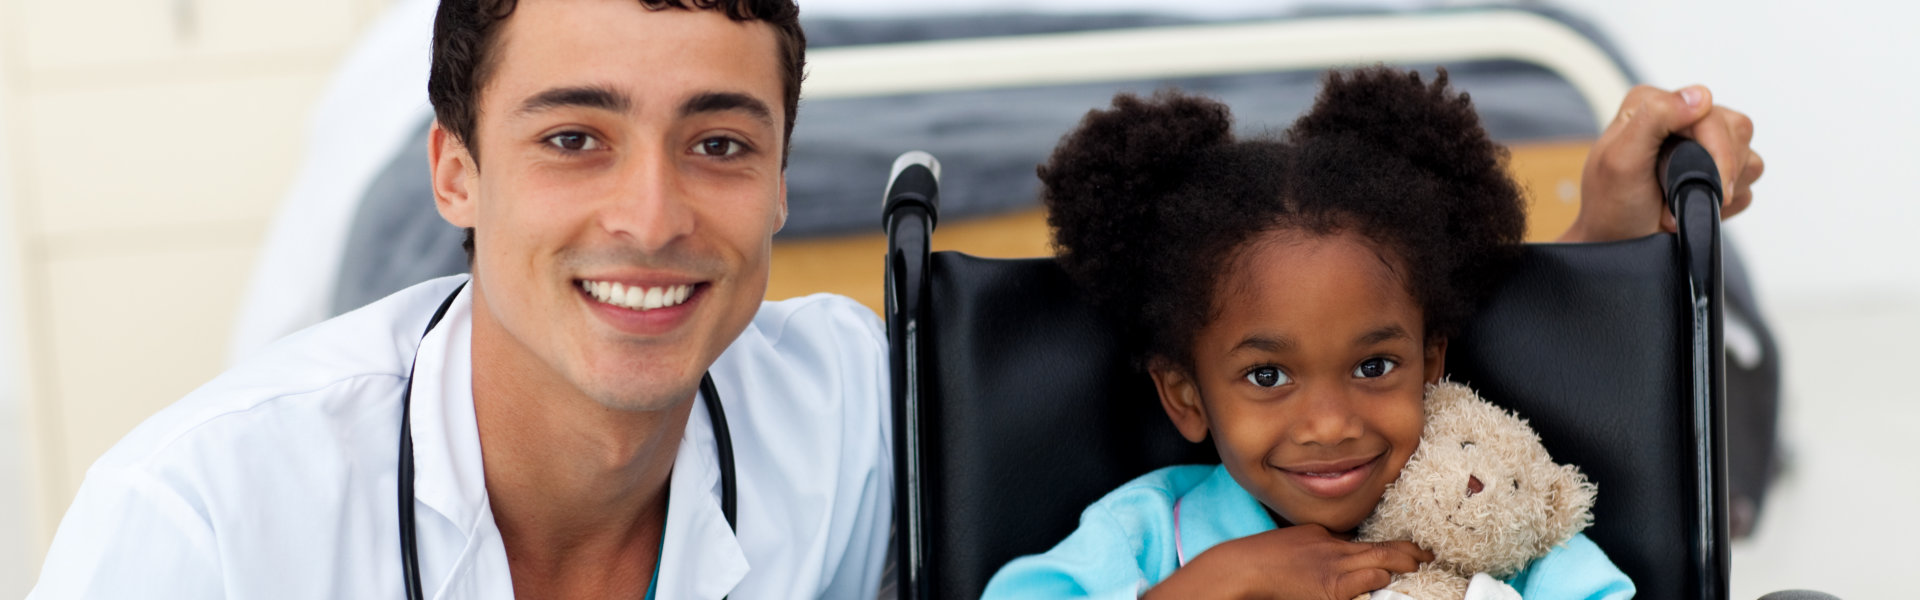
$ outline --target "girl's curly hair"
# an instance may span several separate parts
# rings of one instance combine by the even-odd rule
[[[1192,339],[1213,314],[1216,285],[1249,242],[1268,230],[1295,229],[1321,235],[1345,231],[1359,234],[1398,262],[1410,292],[1424,312],[1429,340],[1453,336],[1517,254],[1526,226],[1521,190],[1505,173],[1506,152],[1486,135],[1467,96],[1450,89],[1444,68],[1430,85],[1419,74],[1379,66],[1328,74],[1316,104],[1281,137],[1235,139],[1228,107],[1211,99],[1165,90],[1146,100],[1127,93],[1116,96],[1110,109],[1091,111],[1039,169],[1059,263],[1099,307],[1118,318],[1147,356],[1167,357],[1189,366]]]

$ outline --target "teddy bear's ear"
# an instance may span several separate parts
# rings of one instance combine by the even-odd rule
[[[1543,541],[1547,544],[1543,552],[1564,542],[1593,523],[1591,510],[1597,496],[1597,488],[1578,468],[1571,465],[1554,465],[1554,471],[1548,499],[1548,530],[1553,534]]]
[[[1460,405],[1471,402],[1481,401],[1476,393],[1465,385],[1455,382],[1443,380],[1437,383],[1428,384],[1425,389],[1424,407],[1430,419],[1438,415],[1449,413],[1456,409]]]

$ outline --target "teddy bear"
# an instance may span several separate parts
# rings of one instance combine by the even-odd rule
[[[1388,589],[1421,600],[1460,600],[1466,595],[1469,582],[1479,573],[1504,581],[1590,525],[1597,488],[1576,466],[1555,464],[1527,421],[1482,399],[1469,387],[1449,380],[1428,386],[1424,403],[1427,419],[1420,443],[1395,482],[1389,485],[1374,512],[1358,527],[1358,541],[1408,540],[1432,552],[1435,558],[1412,573],[1397,576]]]

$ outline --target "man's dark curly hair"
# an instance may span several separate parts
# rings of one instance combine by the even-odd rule
[[[517,8],[518,0],[441,0],[436,16],[428,86],[429,99],[435,110],[436,119],[478,157],[474,139],[480,90],[484,89],[498,58],[492,48],[498,40],[499,27]],[[804,71],[806,40],[798,20],[798,6],[791,0],[635,0],[650,10],[715,10],[738,22],[765,21],[775,29],[783,83],[785,116],[784,131],[790,142]]]
[[[441,0],[436,13],[428,86],[429,99],[435,111],[436,120],[467,148],[477,165],[480,158],[476,135],[480,91],[486,86],[498,58],[493,48],[499,38],[499,27],[517,8],[518,0]],[[798,19],[798,6],[791,0],[636,0],[649,10],[715,10],[738,22],[765,21],[775,29],[783,86],[785,114],[782,163],[784,168],[798,107],[801,84],[804,77],[806,40]],[[468,227],[463,245],[471,261],[475,233]]]
[[[1206,98],[1165,90],[1146,100],[1127,93],[1115,97],[1111,109],[1091,111],[1039,169],[1058,261],[1097,306],[1117,317],[1147,357],[1164,357],[1190,369],[1193,338],[1214,313],[1217,286],[1252,240],[1266,232],[1289,229],[1318,235],[1355,232],[1392,260],[1424,314],[1429,342],[1453,336],[1517,255],[1526,224],[1521,189],[1505,174],[1506,151],[1487,137],[1467,96],[1450,89],[1444,68],[1430,85],[1419,74],[1378,66],[1329,74],[1314,107],[1279,138],[1235,139],[1227,106]]]

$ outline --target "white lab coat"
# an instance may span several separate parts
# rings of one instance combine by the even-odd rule
[[[422,339],[429,316],[465,275],[421,283],[371,305],[300,332],[252,357],[144,422],[94,464],[60,526],[32,599],[99,598],[402,598],[396,474],[401,391],[418,347],[411,416],[416,465],[415,500],[423,584],[428,598],[512,598],[505,548],[489,508],[470,386],[471,286],[463,290],[440,325]],[[739,534],[731,533],[720,509],[717,449],[704,403],[695,403],[673,470],[657,598],[873,598],[880,582],[892,514],[892,475],[885,339],[872,312],[845,298],[822,295],[763,304],[753,321],[711,369],[729,418],[737,469]]]

